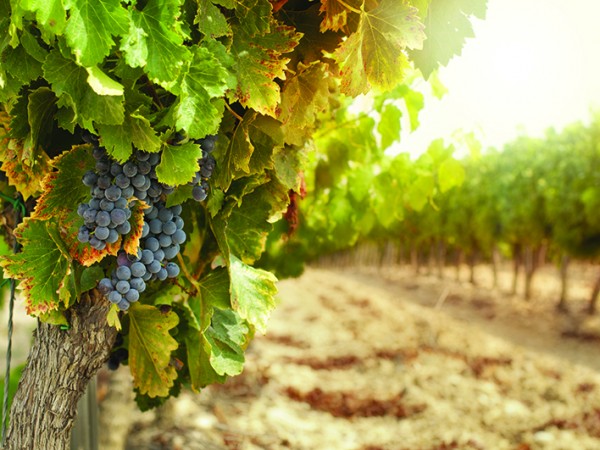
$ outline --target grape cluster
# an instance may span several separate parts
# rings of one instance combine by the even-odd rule
[[[111,370],[117,370],[121,364],[126,363],[128,360],[129,354],[127,348],[123,347],[124,341],[123,333],[118,333],[115,340],[111,353],[107,361],[108,368]]]
[[[121,249],[117,256],[116,267],[109,276],[99,281],[98,289],[108,300],[124,311],[140,298],[140,294],[146,289],[146,282],[177,277],[181,270],[174,261],[187,237],[181,215],[182,209],[181,205],[166,207],[166,198],[174,189],[158,181],[155,169],[160,161],[160,154],[135,151],[130,160],[122,164],[112,160],[93,135],[88,141],[93,144],[93,153],[96,160],[95,170],[85,173],[82,182],[91,189],[91,198],[88,203],[79,206],[78,213],[84,220],[84,225],[79,229],[78,239],[98,250],[104,249],[107,244],[116,243],[120,237],[132,231],[129,219],[132,213],[130,207],[137,200],[143,200],[145,204],[143,225],[139,248],[136,255],[129,255]],[[215,137],[208,137],[199,142],[203,150],[202,157],[199,161],[200,169],[192,181],[194,198],[199,202],[207,197],[208,181],[215,167],[215,161],[210,153],[214,146]]]
[[[211,153],[213,151],[216,139],[216,135],[211,135],[197,141],[200,145],[202,150],[202,157],[199,161],[200,170],[195,175],[190,185],[192,186],[192,195],[195,201],[201,202],[206,199],[208,191],[208,180],[212,175],[215,165],[215,160]]]

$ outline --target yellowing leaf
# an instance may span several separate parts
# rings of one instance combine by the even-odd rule
[[[177,342],[168,331],[177,326],[179,317],[172,311],[164,313],[154,306],[133,303],[127,315],[129,322],[129,363],[134,382],[134,387],[138,389],[140,393],[152,397],[164,397],[169,395],[169,391],[177,376],[176,369],[170,364],[171,353],[178,348]]]
[[[358,29],[335,51],[334,58],[338,64],[342,82],[341,87],[343,92],[349,95],[354,96],[365,93],[373,86],[385,89],[391,89],[403,79],[404,69],[408,63],[404,50],[408,48],[420,48],[425,37],[417,9],[399,0],[382,0],[377,7],[367,11],[362,7]]]
[[[275,298],[277,291],[276,285],[277,279],[272,273],[246,265],[236,257],[231,255],[229,261],[229,266],[231,285],[231,298],[232,306],[239,316],[247,321],[262,333],[266,332],[267,323],[270,313],[275,307],[277,302]]]
[[[119,96],[124,94],[124,89],[123,85],[112,79],[97,67],[90,67],[86,69],[88,73],[88,83],[98,95]]]
[[[71,262],[65,255],[64,246],[60,241],[57,225],[54,221],[40,220],[26,218],[14,233],[22,246],[22,251],[16,254],[2,257],[0,264],[5,270],[7,276],[20,280],[20,287],[23,291],[26,299],[26,308],[29,315],[37,315],[58,309],[61,302],[69,299],[61,297],[61,290],[63,296],[70,297],[70,292],[62,290],[68,283],[68,277],[71,273]]]

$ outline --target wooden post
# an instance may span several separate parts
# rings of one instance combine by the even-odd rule
[[[71,435],[71,450],[98,450],[98,408],[96,390],[96,377],[94,376],[90,381],[85,392],[80,399],[78,404],[76,420]]]

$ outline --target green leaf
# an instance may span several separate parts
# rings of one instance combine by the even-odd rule
[[[277,303],[275,296],[277,292],[276,284],[277,280],[272,273],[246,265],[241,260],[230,254],[229,263],[229,268],[231,284],[231,300],[233,308],[240,316],[251,324],[261,333],[265,333],[270,312],[274,309]]]
[[[210,384],[217,383],[223,383],[227,377],[223,375],[219,375],[215,370],[210,362],[211,352],[211,345],[202,333],[193,330],[185,337],[185,342],[187,354],[188,366],[191,382],[192,389],[198,391],[202,388]]]
[[[134,386],[141,393],[150,397],[169,396],[169,390],[173,385],[177,375],[175,368],[170,364],[171,353],[178,348],[177,341],[171,337],[169,331],[178,325],[178,316],[172,311],[165,313],[153,306],[134,303],[129,310],[127,317],[129,321],[129,364],[134,382]]]
[[[62,34],[66,25],[66,9],[61,0],[23,0],[18,3],[23,10],[34,12],[36,16],[37,23],[41,30],[44,40],[49,43],[54,36]]]
[[[268,33],[271,29],[272,24],[270,22],[272,7],[269,0],[234,0],[236,16],[243,24],[249,35],[253,36],[259,34]]]
[[[220,310],[216,309],[214,313],[211,327],[208,328],[205,334],[205,338],[210,345],[210,364],[218,375],[227,375],[234,376],[239,374],[243,371],[244,357],[244,349],[248,342],[250,330],[246,321],[241,319],[239,315],[230,310]]]
[[[166,88],[173,88],[183,68],[185,61],[189,60],[191,56],[187,47],[183,45],[183,35],[180,29],[179,17],[180,0],[149,0],[142,11],[131,9],[130,27],[123,40],[121,46],[128,64],[132,67],[144,67],[152,81],[156,82]]]
[[[97,287],[98,281],[105,277],[104,269],[99,266],[90,267],[84,268],[81,274],[80,281],[80,291],[83,292],[91,290]]]
[[[266,169],[274,168],[273,152],[283,146],[284,137],[280,122],[268,117],[259,115],[250,111],[238,125],[228,146],[217,145],[214,155],[218,164],[212,179],[217,187],[227,190],[234,179],[254,174],[261,174]]]
[[[126,10],[121,5],[120,0],[96,0],[92,1],[82,0],[64,0],[65,8],[69,10],[69,17],[65,31],[67,43],[72,49],[78,63],[85,67],[95,66],[103,61],[104,57],[108,56],[115,42],[111,36],[121,35],[127,32],[128,18]]]
[[[120,96],[124,94],[124,86],[112,79],[97,67],[87,67],[88,77],[87,82],[98,95],[115,96]]]
[[[229,289],[230,283],[228,271],[224,268],[217,268],[209,273],[206,277],[202,278],[199,282],[201,297],[203,302],[215,308],[226,309],[231,307],[229,293]]]
[[[401,119],[402,113],[393,103],[386,103],[381,112],[381,117],[376,130],[381,134],[381,146],[384,150],[392,144],[400,139],[401,123]]]
[[[274,180],[241,197],[241,202],[235,199],[230,199],[228,206],[223,208],[212,221],[212,227],[220,247],[225,253],[227,248],[233,253],[239,256],[244,262],[251,263],[259,258],[265,247],[267,235],[272,230],[272,225],[269,220],[273,214],[285,208],[289,199],[286,188]]]
[[[367,11],[362,6],[358,29],[343,42],[333,55],[340,68],[341,82],[341,88],[344,93],[353,96],[367,92],[373,86],[389,90],[402,81],[408,62],[403,51],[407,48],[421,48],[425,36],[417,9],[404,3],[399,4],[398,0],[382,0],[373,10]]]
[[[58,309],[59,305],[65,298],[66,292],[59,293],[68,282],[68,278],[71,272],[71,265],[69,260],[65,255],[63,245],[57,244],[59,237],[58,226],[54,221],[25,218],[24,222],[18,227],[15,233],[22,247],[22,252],[9,256],[5,256],[0,259],[0,265],[5,269],[5,277],[11,277],[20,280],[20,286],[24,293],[26,300],[26,308],[29,315],[37,315]]]
[[[89,128],[89,121],[94,121],[100,124],[108,124],[117,125],[122,123],[124,119],[123,96],[102,96],[97,94],[88,83],[88,74],[86,69],[76,65],[74,61],[62,57],[59,51],[55,49],[48,56],[43,66],[45,78],[51,83],[53,90],[59,98],[59,106],[69,106],[75,112],[77,121],[85,128]]]
[[[169,145],[165,145],[162,152],[161,161],[156,170],[157,175],[160,182],[173,186],[184,184],[190,182],[199,168],[198,160],[202,157],[202,151],[199,145],[192,142],[188,142],[179,146]]]
[[[223,113],[224,104],[222,100],[215,100],[222,97],[228,89],[235,87],[235,80],[230,75],[224,63],[230,65],[230,61],[223,61],[214,56],[207,47],[197,47],[182,79],[175,93],[179,94],[179,100],[174,111],[177,128],[185,130],[190,138],[201,138],[209,134],[215,134],[218,130]]]
[[[57,109],[56,107],[57,99],[53,92],[48,87],[41,87],[29,93],[28,100],[28,119],[30,131],[23,146],[32,154],[34,159],[39,152],[39,146],[47,145],[53,131],[54,121],[54,115]]]
[[[235,26],[233,30],[233,40],[230,52],[233,56],[235,61],[234,69],[238,80],[238,86],[234,97],[245,107],[251,108],[262,114],[275,117],[280,98],[280,89],[274,78],[285,79],[285,69],[289,60],[281,55],[291,52],[298,43],[301,36],[294,28],[274,23],[269,33],[254,35],[252,30],[244,20],[241,25]]]
[[[425,205],[431,197],[433,195],[435,186],[433,176],[431,175],[421,175],[411,184],[408,190],[408,201],[411,207],[415,210],[420,211]]]
[[[411,58],[426,78],[436,69],[440,66],[445,66],[456,55],[460,55],[467,37],[474,37],[472,25],[469,19],[473,16],[481,19],[485,18],[487,0],[431,0],[426,21],[427,25],[426,30],[427,37],[421,49],[411,52]]]
[[[107,150],[111,157],[120,162],[125,162],[132,155],[134,148],[153,153],[159,151],[162,145],[161,140],[147,118],[142,115],[135,113],[128,113],[125,117],[124,122],[120,125],[99,125],[97,126],[101,139],[101,143]]]
[[[449,158],[442,162],[438,170],[438,182],[441,193],[446,192],[452,188],[463,184],[465,177],[465,171],[461,163],[453,158]]]
[[[2,54],[2,66],[7,69],[7,71],[21,82],[25,84],[42,76],[42,66],[41,62],[32,57],[25,49],[22,45],[15,48],[8,47]]]
[[[206,36],[213,38],[229,35],[231,34],[231,29],[225,17],[218,7],[215,6],[211,0],[198,0],[198,13],[194,20],[194,24],[198,25],[198,30]]]

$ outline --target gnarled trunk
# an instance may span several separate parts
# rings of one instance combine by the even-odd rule
[[[7,432],[5,450],[39,449],[50,450],[68,449],[70,445],[70,436],[76,414],[78,402],[90,380],[101,367],[108,357],[116,335],[116,330],[108,325],[106,319],[110,304],[98,293],[94,290],[90,295],[84,294],[81,300],[69,310],[69,330],[63,330],[57,326],[40,323],[36,332],[34,342],[24,371],[14,398],[10,414],[10,422]]]

